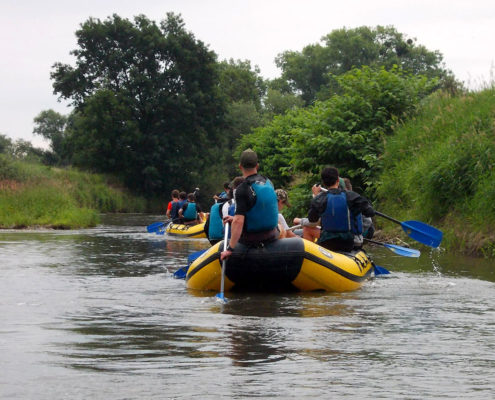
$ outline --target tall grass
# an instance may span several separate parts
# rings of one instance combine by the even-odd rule
[[[99,212],[141,212],[145,210],[146,202],[143,198],[136,197],[128,193],[114,181],[102,175],[84,173],[76,170],[51,168],[37,164],[16,161],[0,155],[0,227],[7,228],[34,226],[47,226],[57,228],[73,228],[95,226],[99,221]]]
[[[492,87],[476,93],[469,93],[462,96],[453,98],[440,94],[433,95],[423,105],[417,117],[410,120],[397,128],[394,136],[387,141],[383,159],[384,171],[381,177],[378,193],[383,209],[402,217],[413,217],[442,226],[446,232],[446,245],[460,247],[469,252],[483,251],[494,244],[493,226],[495,222],[495,89]]]

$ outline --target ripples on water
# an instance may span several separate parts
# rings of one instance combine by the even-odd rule
[[[423,254],[419,260],[400,258],[383,249],[372,249],[375,261],[393,272],[392,277],[368,281],[360,291],[342,294],[320,293],[275,295],[259,294],[228,294],[229,302],[223,306],[216,302],[213,293],[188,293],[183,281],[173,279],[172,273],[184,264],[189,253],[207,247],[207,240],[174,239],[146,233],[144,227],[158,218],[151,216],[106,216],[104,225],[87,231],[0,231],[0,369],[0,398],[17,399],[131,399],[168,398],[172,399],[265,398],[327,398],[334,397],[395,399],[454,398],[487,399],[495,396],[495,277],[492,262],[455,257],[421,248]]]

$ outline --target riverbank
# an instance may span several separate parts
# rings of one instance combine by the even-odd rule
[[[69,229],[93,227],[100,223],[99,214],[103,212],[146,212],[146,200],[131,194],[123,188],[116,179],[99,174],[92,174],[83,172],[70,168],[65,169],[44,166],[40,164],[18,161],[0,155],[0,228],[7,229],[15,229],[31,227],[40,227],[60,229]]]
[[[400,220],[420,220],[433,225],[444,232],[442,247],[454,252],[495,258],[495,235],[492,228],[495,222],[495,143],[493,139],[494,129],[495,88],[491,87],[482,91],[469,93],[454,97],[441,93],[434,94],[421,104],[416,116],[398,124],[392,137],[386,138],[383,164],[377,192],[380,209]],[[389,223],[384,223],[388,231]]]

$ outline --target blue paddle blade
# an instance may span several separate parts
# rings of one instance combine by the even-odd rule
[[[417,241],[431,247],[435,248],[439,246],[441,242],[443,237],[443,232],[427,224],[421,222],[412,220],[413,221],[406,221],[401,224],[403,229],[408,236]]]
[[[383,243],[384,246],[388,248],[393,252],[401,256],[410,257],[420,257],[420,251],[416,249],[411,249],[400,246],[389,244]]]
[[[205,252],[209,249],[205,249],[203,250],[197,251],[193,253],[191,253],[188,257],[188,262],[189,264],[193,262],[194,261]]]
[[[373,263],[374,272],[375,276],[381,275],[385,275],[390,274],[390,271],[389,271],[385,268],[381,266],[377,265]]]
[[[173,273],[174,278],[179,279],[185,279],[187,275],[188,267],[189,266],[186,266],[182,267]]]
[[[227,299],[225,298],[224,293],[219,293],[215,296],[216,298],[216,299],[224,304],[227,303]]]
[[[147,226],[147,230],[150,234],[151,233],[158,231],[164,224],[164,222],[156,222]]]

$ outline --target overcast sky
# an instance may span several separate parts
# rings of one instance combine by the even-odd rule
[[[49,75],[53,64],[59,62],[75,64],[69,52],[76,48],[75,32],[81,23],[90,17],[104,19],[113,14],[132,19],[135,15],[142,14],[157,22],[165,18],[166,12],[182,13],[186,28],[218,54],[220,60],[232,58],[246,60],[260,67],[262,77],[273,78],[280,74],[274,63],[275,56],[286,50],[300,51],[306,45],[319,42],[322,36],[342,27],[353,28],[360,26],[392,25],[399,31],[431,50],[439,50],[443,55],[446,66],[453,71],[457,78],[476,89],[491,81],[495,56],[495,3],[491,0],[338,0],[83,0],[1,0],[0,13],[0,132],[14,139],[22,138],[31,141],[36,145],[42,145],[42,140],[32,134],[34,117],[44,110],[52,109],[67,115],[71,110],[54,95]]]

